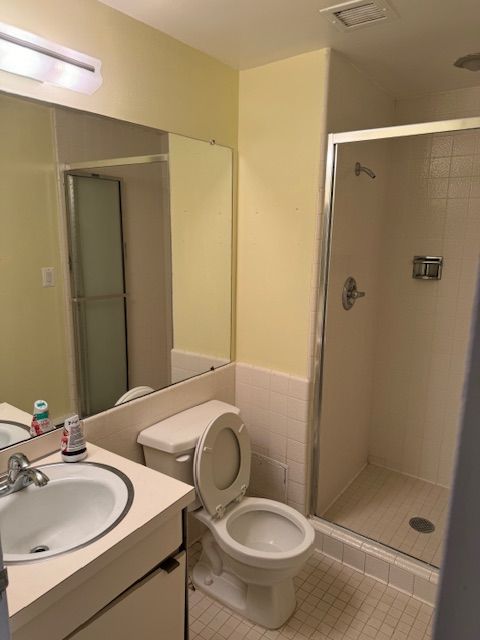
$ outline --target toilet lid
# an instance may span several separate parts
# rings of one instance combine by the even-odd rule
[[[249,482],[251,453],[250,442],[246,427],[240,417],[233,413],[224,413],[211,421],[200,438],[195,449],[194,464],[194,480],[197,493],[205,509],[211,516],[221,518],[227,506],[236,499],[241,499],[245,493]]]

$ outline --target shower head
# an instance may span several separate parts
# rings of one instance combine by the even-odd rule
[[[376,175],[372,170],[365,166],[363,166],[358,162],[356,162],[355,167],[355,176],[359,176],[361,172],[363,172],[367,174],[370,178],[375,179]]]

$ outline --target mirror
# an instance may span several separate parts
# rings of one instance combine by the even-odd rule
[[[51,424],[60,425],[68,414],[77,413],[84,417],[230,362],[231,326],[232,238],[232,151],[226,147],[120,121],[2,94],[0,98],[0,128],[2,143],[0,154],[0,212],[2,233],[0,237],[0,329],[2,337],[0,352],[0,447],[28,438],[34,400],[47,400]]]

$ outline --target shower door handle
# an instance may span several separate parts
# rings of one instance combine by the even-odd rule
[[[344,284],[342,292],[342,304],[345,310],[350,310],[353,306],[357,299],[365,296],[367,292],[358,290],[356,280],[352,277],[348,277]]]

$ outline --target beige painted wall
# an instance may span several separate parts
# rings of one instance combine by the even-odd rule
[[[35,399],[42,398],[48,401],[52,417],[60,417],[70,412],[67,370],[67,354],[63,294],[64,283],[60,266],[57,192],[51,111],[48,107],[1,95],[0,100],[0,138],[2,142],[0,156],[1,195],[0,274],[0,333],[2,337],[0,356],[0,399],[31,413]],[[41,267],[54,266],[56,276],[56,287],[42,288]]]
[[[320,50],[241,72],[240,77],[239,134],[239,184],[237,298],[237,357],[240,361],[302,376],[309,375],[309,356],[311,272],[315,253],[315,233],[320,190],[323,186],[323,152],[325,139],[326,83],[328,67],[328,50]]]
[[[471,117],[478,117],[480,110],[480,86],[462,89],[435,93],[417,97],[399,100],[396,102],[395,119],[395,124],[402,124],[433,121],[456,118]]]
[[[394,124],[394,112],[395,104],[393,98],[386,93],[383,89],[373,82],[360,70],[341,54],[332,50],[330,57],[328,95],[328,133],[388,126]]]
[[[173,346],[177,350],[229,359],[231,338],[232,252],[232,149],[170,134],[169,141],[170,202],[172,246],[172,295],[173,317]]]
[[[327,334],[324,367],[324,383],[319,448],[320,452],[317,511],[320,515],[367,462],[373,386],[375,331],[375,322],[379,300],[378,281],[379,253],[383,224],[383,215],[387,190],[388,162],[388,148],[386,144],[358,143],[341,147],[338,156],[337,182],[327,314]],[[330,63],[327,125],[329,132],[360,129],[392,124],[395,102],[340,54],[332,51]],[[367,291],[367,296],[361,300],[348,312],[343,309],[340,299],[343,285],[348,275],[356,278],[359,289]],[[374,181],[364,174],[357,177],[353,172],[356,160],[372,168],[379,175]]]
[[[15,0],[15,2],[2,2],[0,6],[0,20],[39,34],[44,37],[102,59],[103,86],[90,97],[0,72],[0,89],[133,122],[205,139],[215,138],[218,143],[235,147],[237,139],[238,72],[186,45],[94,0]]]

